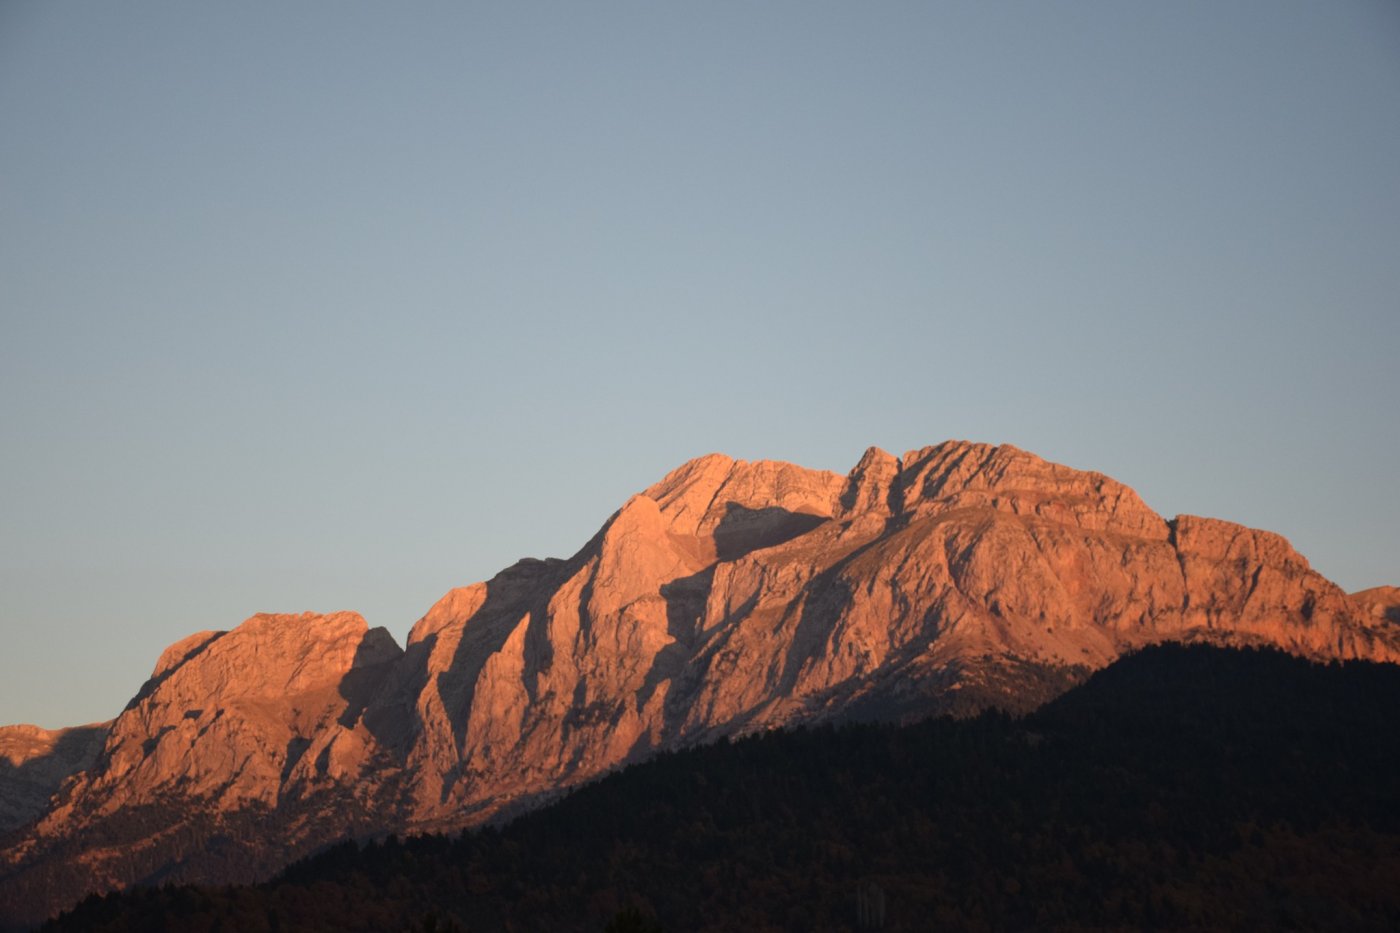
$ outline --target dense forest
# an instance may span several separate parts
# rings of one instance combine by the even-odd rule
[[[1370,664],[1318,665],[1274,652],[1163,645],[1126,658],[1030,716],[1018,719],[999,713],[901,726],[866,724],[767,734],[671,753],[597,781],[546,808],[505,825],[457,835],[343,844],[295,865],[267,884],[233,887],[166,886],[91,898],[42,929],[53,931],[334,931],[635,930],[1400,929],[1400,667]]]

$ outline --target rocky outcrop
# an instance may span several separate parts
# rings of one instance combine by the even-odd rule
[[[1350,600],[1362,619],[1382,628],[1386,622],[1400,624],[1400,587],[1392,586],[1379,586],[1352,594]]]
[[[402,652],[385,629],[370,630],[356,613],[338,613],[325,616],[256,615],[230,632],[205,632],[181,642],[164,652],[149,681],[112,725],[103,749],[101,769],[76,788],[68,806],[80,810],[90,801],[97,812],[156,802],[175,794],[230,811],[254,802],[271,807],[284,795],[298,793],[322,776],[359,773],[369,738],[357,719],[376,680]]]
[[[1312,658],[1400,659],[1400,633],[1386,592],[1348,596],[1318,574],[1279,536],[1212,519],[1157,516],[1131,489],[1107,477],[1052,464],[1012,447],[950,442],[896,456],[871,448],[848,476],[712,455],[689,462],[631,499],[569,560],[524,560],[489,581],[450,591],[412,628],[405,651],[354,615],[253,618],[232,632],[199,634],[167,650],[148,684],[113,725],[97,762],[58,793],[43,816],[6,851],[6,894],[22,889],[46,908],[82,893],[55,879],[53,865],[82,864],[89,888],[162,878],[256,876],[317,845],[348,834],[454,828],[518,810],[600,773],[666,748],[795,723],[1032,708],[1130,649],[1165,640],[1275,645]],[[135,834],[118,831],[137,813],[168,815]],[[229,855],[209,856],[208,838],[229,838]]]
[[[9,841],[4,851],[3,904],[12,905],[0,922],[31,922],[86,890],[104,890],[138,881],[202,877],[254,878],[265,872],[272,859],[285,858],[357,824],[354,807],[381,788],[384,774],[362,787],[356,780],[385,761],[373,759],[374,743],[360,719],[367,702],[402,653],[384,629],[370,629],[354,612],[328,615],[256,615],[230,632],[204,632],[181,641],[164,652],[151,677],[111,725],[100,730],[86,769],[60,786],[37,821]]]
[[[49,731],[33,725],[0,726],[0,834],[30,822],[40,815],[51,797],[70,776],[91,767],[102,748],[110,722]]]

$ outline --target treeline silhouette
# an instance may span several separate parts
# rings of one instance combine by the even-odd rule
[[[243,887],[171,886],[91,898],[42,929],[53,931],[419,931],[783,930],[1400,929],[1400,667],[1361,663],[1319,665],[1274,652],[1163,645],[1129,656],[1027,718],[990,713],[968,720],[939,719],[900,727],[870,724],[773,733],[671,753],[608,777],[501,828],[366,844],[347,842],[293,866],[272,882]]]

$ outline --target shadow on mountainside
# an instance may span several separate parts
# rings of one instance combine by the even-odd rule
[[[0,834],[25,826],[42,814],[52,796],[67,777],[91,767],[101,752],[110,724],[103,723],[70,728],[62,732],[52,748],[17,765],[4,758],[0,758],[0,818]],[[7,848],[0,837],[0,849]]]
[[[686,671],[688,660],[694,656],[702,635],[700,628],[717,565],[713,564],[698,572],[662,585],[659,590],[666,604],[668,635],[673,641],[657,653],[636,696],[637,708],[644,708],[662,682],[671,681],[673,690]],[[669,737],[672,730],[671,715],[665,715],[665,737]],[[644,753],[650,745],[641,745],[633,753]]]
[[[843,576],[845,569],[862,554],[886,541],[889,529],[896,526],[898,519],[891,519],[886,528],[886,532],[855,549],[813,578],[806,586],[800,613],[780,679],[778,693],[790,697],[805,664],[823,652],[838,621],[851,604],[853,595],[849,584]]]
[[[568,561],[525,559],[503,571],[487,583],[487,595],[481,607],[467,620],[450,666],[439,675],[440,692],[459,751],[465,742],[467,725],[477,681],[487,660],[501,649],[518,624],[528,615],[527,652],[545,642],[544,633],[548,603],[560,584],[588,559],[584,551]]]
[[[759,509],[752,509],[731,501],[725,505],[725,514],[713,533],[718,558],[721,562],[735,560],[753,551],[782,544],[806,533],[831,519],[825,516],[807,513],[793,512],[776,506]]]
[[[338,692],[348,705],[338,721],[342,727],[351,728],[359,721],[380,691],[386,678],[404,653],[385,628],[371,628],[365,634],[357,648],[353,661],[338,687]],[[367,722],[366,727],[381,745],[389,745],[393,740],[393,736],[384,731],[382,724]]]
[[[776,506],[754,510],[732,501],[725,504],[725,514],[713,534],[717,561],[697,573],[661,585],[660,593],[666,603],[668,635],[674,640],[657,654],[636,697],[638,708],[644,707],[662,683],[670,681],[663,714],[663,729],[657,745],[666,746],[679,736],[697,690],[712,659],[714,647],[722,643],[723,635],[748,616],[759,602],[758,592],[705,631],[701,629],[717,566],[740,559],[756,551],[790,542],[831,521],[827,516],[790,511]],[[629,760],[639,759],[654,748],[645,736],[629,754]]]
[[[228,634],[228,631],[209,631],[201,635],[208,635],[196,643],[189,644],[191,638],[182,643],[188,645],[182,655],[146,681],[126,705],[123,711],[134,709],[142,701],[154,693],[157,688],[185,664],[203,652],[218,639]]]

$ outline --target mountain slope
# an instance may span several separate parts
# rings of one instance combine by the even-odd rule
[[[1216,520],[1182,516],[1166,522],[1120,482],[1050,463],[1012,447],[949,442],[895,457],[872,448],[846,477],[787,464],[710,455],[685,464],[628,502],[569,560],[522,561],[488,581],[448,592],[414,627],[403,651],[356,616],[255,617],[230,633],[197,635],[167,651],[150,682],[117,720],[95,765],[64,788],[42,818],[12,839],[0,861],[0,888],[15,920],[34,919],[90,890],[155,879],[253,878],[344,834],[455,828],[523,809],[611,768],[675,747],[792,724],[1035,707],[1131,649],[1164,640],[1273,645],[1308,658],[1398,659],[1400,625],[1316,574],[1282,537]]]
[[[42,813],[49,800],[68,777],[91,767],[102,747],[110,722],[49,731],[33,725],[0,726],[0,833],[29,823]]]
[[[1393,929],[1400,920],[1400,738],[1390,726],[1400,695],[1400,667],[1355,662],[1322,666],[1273,652],[1195,646],[1157,646],[1124,658],[1026,719],[933,720],[901,728],[870,724],[775,733],[669,754],[606,778],[497,832],[338,847],[255,889],[161,891],[87,903],[54,930],[227,929],[294,931],[408,929],[432,913],[468,929],[598,931],[623,904],[639,904],[669,931],[851,929],[861,891],[878,888],[887,929]]]

